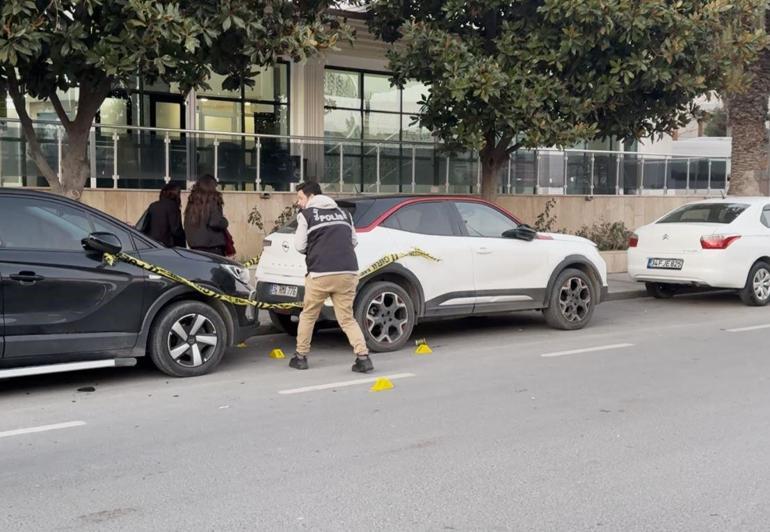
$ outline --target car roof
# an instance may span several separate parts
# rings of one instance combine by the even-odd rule
[[[740,203],[752,205],[766,204],[770,203],[770,197],[752,196],[743,197],[741,196],[728,196],[724,198],[706,199],[690,203],[693,204],[725,204]]]

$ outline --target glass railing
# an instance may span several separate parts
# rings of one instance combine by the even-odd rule
[[[225,189],[249,191],[290,191],[297,182],[310,179],[317,180],[328,190],[334,192],[380,194],[405,192],[421,193],[475,194],[479,192],[481,170],[476,152],[447,154],[438,143],[425,143],[240,134],[208,131],[97,125],[92,129],[88,151],[92,174],[88,186],[94,188],[158,188],[172,179],[187,185],[203,174],[213,174]],[[730,167],[729,158],[644,154],[629,152],[543,149],[513,153],[499,171],[497,192],[501,194],[626,195],[686,193],[719,193],[725,189]],[[28,155],[19,123],[12,119],[0,120],[0,186],[45,186],[46,182]],[[55,170],[59,169],[63,148],[63,129],[55,123],[36,122],[35,127],[46,161]]]

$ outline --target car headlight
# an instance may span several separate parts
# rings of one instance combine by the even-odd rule
[[[222,265],[223,268],[235,278],[243,283],[243,284],[248,285],[250,281],[250,274],[248,269],[239,266],[233,265]]]

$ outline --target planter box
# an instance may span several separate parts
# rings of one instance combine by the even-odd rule
[[[627,251],[601,251],[600,254],[607,264],[607,269],[608,273],[623,273],[627,272]]]

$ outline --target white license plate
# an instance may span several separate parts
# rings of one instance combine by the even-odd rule
[[[647,267],[650,269],[680,270],[682,270],[684,261],[681,259],[673,259],[653,258],[649,258]]]
[[[275,296],[288,297],[298,297],[298,286],[286,285],[272,285],[270,288],[270,294]]]

